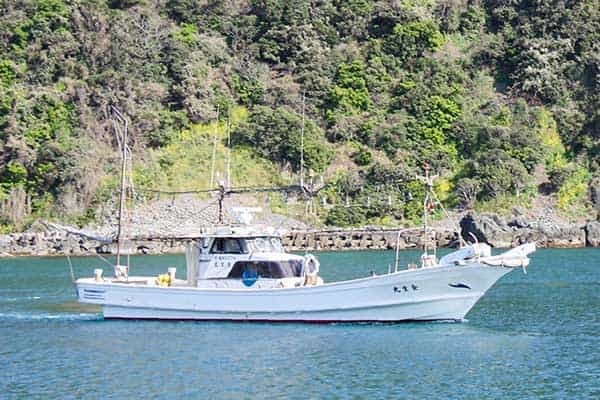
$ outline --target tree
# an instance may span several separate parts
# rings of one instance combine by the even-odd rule
[[[478,180],[470,178],[464,178],[459,180],[455,188],[455,193],[458,198],[459,204],[462,208],[467,209],[473,209],[477,196],[480,191],[480,184]]]
[[[324,142],[322,130],[309,120],[305,119],[304,136],[304,146],[302,150],[302,117],[285,107],[279,107],[275,109],[263,106],[257,106],[253,109],[249,120],[241,125],[233,132],[232,141],[235,145],[249,145],[259,154],[273,161],[291,165],[294,171],[300,171],[301,155],[303,151],[305,167],[321,173],[328,166],[332,158],[333,153]]]
[[[416,58],[421,57],[427,52],[435,51],[441,47],[444,43],[445,39],[438,27],[433,21],[426,20],[424,21],[412,21],[405,24],[397,24],[394,28],[393,33],[386,38],[384,47],[386,51],[398,58],[401,62],[406,63]]]
[[[369,92],[366,85],[365,66],[362,62],[357,60],[349,64],[345,63],[340,64],[334,81],[336,83],[331,90],[329,98],[329,104],[328,117],[330,121],[335,121],[339,115],[355,115],[363,111],[367,111],[372,105]]]

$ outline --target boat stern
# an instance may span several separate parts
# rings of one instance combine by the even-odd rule
[[[78,301],[82,303],[97,304],[104,304],[106,297],[106,289],[97,283],[96,283],[94,279],[88,278],[82,278],[84,279],[79,279],[75,282],[77,293]]]

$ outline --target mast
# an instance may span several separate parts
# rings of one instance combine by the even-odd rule
[[[423,219],[423,226],[425,239],[423,246],[424,253],[426,254],[428,249],[427,245],[429,228],[428,225],[428,216],[433,213],[436,207],[439,207],[449,221],[453,219],[445,208],[434,190],[434,182],[439,176],[440,174],[430,175],[431,166],[426,162],[424,166],[425,172],[425,176],[421,176],[417,175],[417,178],[425,184],[426,192],[423,208],[424,208]],[[459,246],[462,247],[466,243],[461,233],[460,229],[458,229],[459,223],[453,224],[457,227],[454,231],[459,242]],[[435,237],[434,242],[433,251],[435,256],[437,250],[436,246]]]
[[[430,175],[430,171],[431,167],[428,163],[425,163],[424,168],[425,172],[425,176],[418,176],[416,177],[424,183],[426,188],[426,192],[423,204],[423,228],[424,232],[423,247],[423,251],[426,256],[428,249],[428,243],[429,239],[428,234],[429,229],[428,224],[428,218],[429,214],[435,206],[434,202],[436,198],[433,191],[434,181],[439,175]],[[435,252],[435,246],[433,250]]]
[[[128,121],[116,107],[111,106],[111,110],[114,114],[113,123],[117,137],[117,141],[119,145],[121,156],[120,186],[119,199],[118,221],[116,243],[117,244],[116,265],[120,266],[122,236],[123,230],[123,216],[125,208],[126,192],[126,177],[125,177],[127,165],[127,152],[128,130]],[[121,130],[116,123],[120,123],[125,127]]]

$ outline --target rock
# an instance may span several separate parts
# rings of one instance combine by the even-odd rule
[[[552,231],[551,229],[551,234],[547,234],[547,238],[546,247],[559,248],[574,248],[585,247],[586,243],[586,234],[584,228],[578,226],[566,225],[556,225]]]
[[[11,236],[7,235],[0,235],[0,253],[8,253],[10,249],[12,242]]]
[[[453,247],[453,246],[457,240],[456,236],[454,233],[450,232],[441,232],[436,235],[437,245],[439,247]]]
[[[532,224],[529,228],[515,229],[515,235],[513,243],[514,246],[530,242],[534,242],[540,247],[567,248],[574,248],[585,247],[586,243],[586,234],[584,228],[576,225],[562,225],[554,223],[538,222],[540,223]]]
[[[459,224],[461,228],[461,236],[468,242],[476,241],[490,244],[493,247],[510,247],[513,241],[513,230],[501,217],[495,214],[488,214],[476,215],[469,213],[462,218]]]
[[[596,221],[591,221],[586,224],[585,228],[586,238],[586,245],[594,247],[600,247],[600,222]]]
[[[468,241],[473,241],[473,235],[475,239],[480,242],[487,242],[488,240],[485,234],[481,228],[475,220],[474,214],[469,213],[462,218],[459,223],[461,230],[461,235],[464,239]]]
[[[508,226],[523,229],[521,228],[526,228],[530,227],[530,223],[524,215],[516,215],[513,220],[508,223]]]

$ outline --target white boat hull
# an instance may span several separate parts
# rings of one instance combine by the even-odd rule
[[[403,271],[390,274],[308,287],[272,289],[217,289],[180,286],[164,287],[133,283],[97,282],[92,278],[77,280],[78,301],[103,305],[104,318],[133,319],[206,320],[296,322],[392,322],[416,320],[462,320],[475,304],[496,281],[512,269],[507,267],[471,263],[463,266],[445,266]]]

